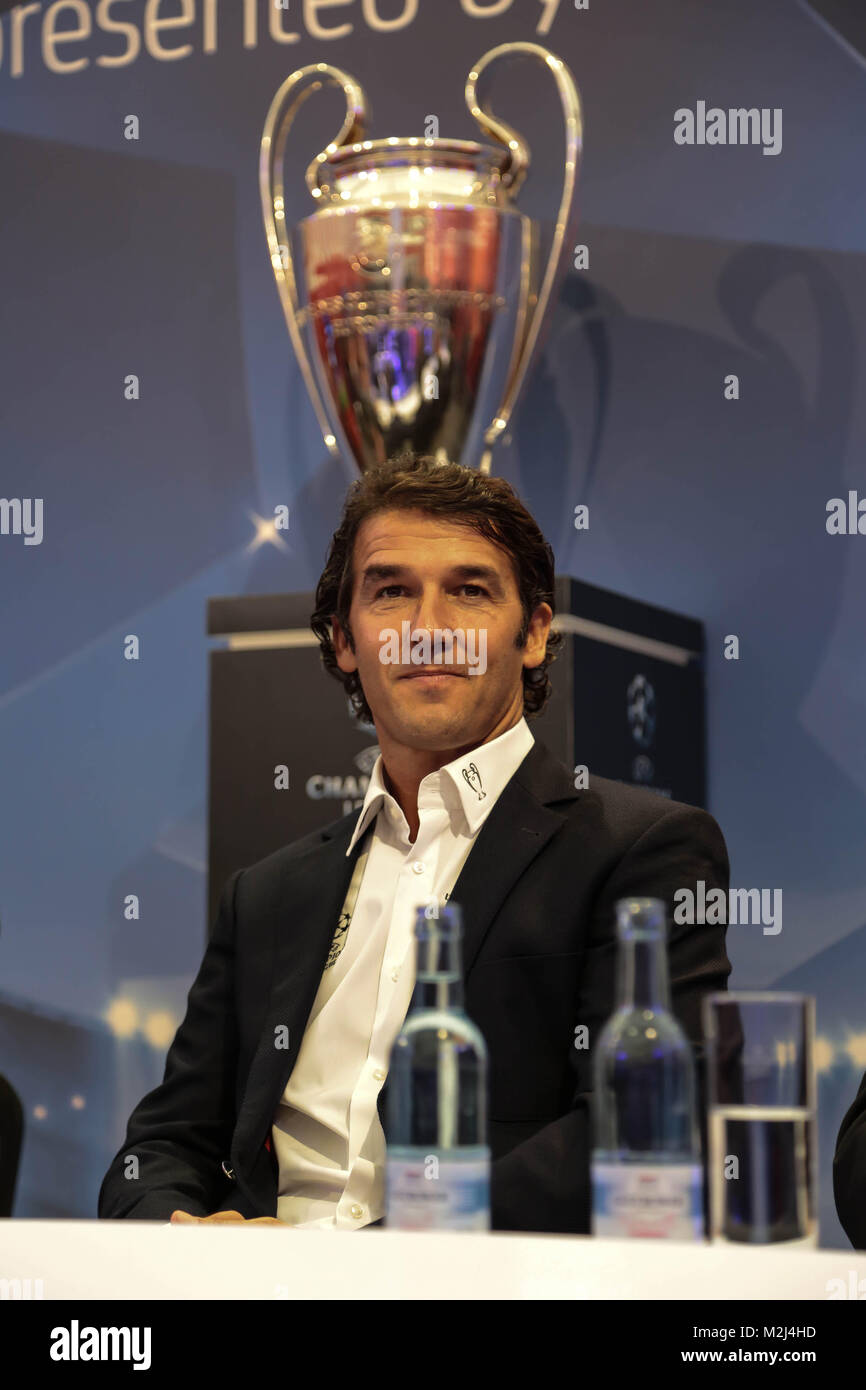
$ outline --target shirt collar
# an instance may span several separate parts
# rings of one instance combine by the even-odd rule
[[[448,797],[459,804],[471,835],[477,831],[506,785],[533,746],[535,740],[523,716],[517,724],[489,742],[480,745],[425,777],[419,785],[419,806],[432,793],[444,798],[446,781],[455,794]],[[384,804],[390,804],[396,812],[401,809],[385,783],[383,758],[380,753],[373,768],[363,804],[346,853],[348,857]]]

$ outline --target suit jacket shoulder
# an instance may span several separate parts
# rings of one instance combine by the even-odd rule
[[[571,771],[538,739],[516,770],[493,809],[502,803],[494,827],[504,814],[513,818],[521,805],[554,808],[561,815],[566,836],[578,834],[584,847],[590,845],[600,860],[620,857],[649,831],[664,822],[665,839],[673,832],[706,843],[727,867],[727,853],[720,827],[708,811],[667,798],[647,789],[589,773],[589,787],[575,790]],[[245,892],[271,881],[280,881],[308,856],[330,841],[348,846],[360,812],[356,809],[263,857],[242,871]]]

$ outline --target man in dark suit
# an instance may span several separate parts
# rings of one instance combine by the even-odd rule
[[[843,1118],[837,1136],[833,1164],[833,1185],[835,1204],[840,1221],[854,1249],[866,1250],[866,1184],[863,1177],[866,1172],[866,1076],[864,1076],[856,1096]]]
[[[707,813],[591,774],[585,786],[532,737],[527,724],[550,693],[547,667],[561,639],[553,630],[553,554],[533,520],[506,482],[432,459],[412,457],[365,474],[352,488],[322,576],[312,620],[327,671],[342,682],[359,716],[374,723],[381,751],[362,809],[232,875],[223,891],[214,930],[168,1058],[163,1083],[140,1102],[101,1187],[99,1216],[161,1220],[224,1220],[361,1230],[383,1215],[384,1098],[389,1050],[406,1014],[414,978],[411,936],[416,904],[452,900],[462,907],[465,1006],[488,1043],[492,1228],[576,1233],[590,1230],[591,1060],[593,1043],[615,1006],[616,900],[633,896],[661,897],[668,906],[671,1003],[701,1061],[701,998],[725,987],[730,970],[723,925],[676,925],[673,895],[681,888],[728,888],[728,861],[722,833]],[[456,661],[423,642],[461,632],[465,641]],[[581,1024],[588,1030],[589,1048],[577,1045]]]

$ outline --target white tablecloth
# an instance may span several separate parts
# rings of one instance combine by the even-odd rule
[[[44,1299],[464,1299],[805,1299],[828,1301],[833,1291],[848,1299],[866,1296],[866,1252],[673,1244],[662,1240],[606,1241],[590,1237],[497,1233],[407,1233],[379,1228],[356,1232],[302,1231],[290,1228],[181,1226],[135,1221],[4,1220],[0,1222],[0,1280],[40,1280]],[[15,1284],[3,1285],[6,1297],[15,1296]]]

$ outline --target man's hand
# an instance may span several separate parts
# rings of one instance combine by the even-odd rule
[[[170,1219],[172,1223],[179,1224],[193,1223],[206,1224],[210,1223],[247,1224],[262,1224],[274,1226],[286,1226],[287,1224],[275,1218],[265,1217],[251,1219],[242,1217],[240,1213],[233,1210],[217,1212],[207,1217],[198,1217],[177,1208],[172,1214]]]

